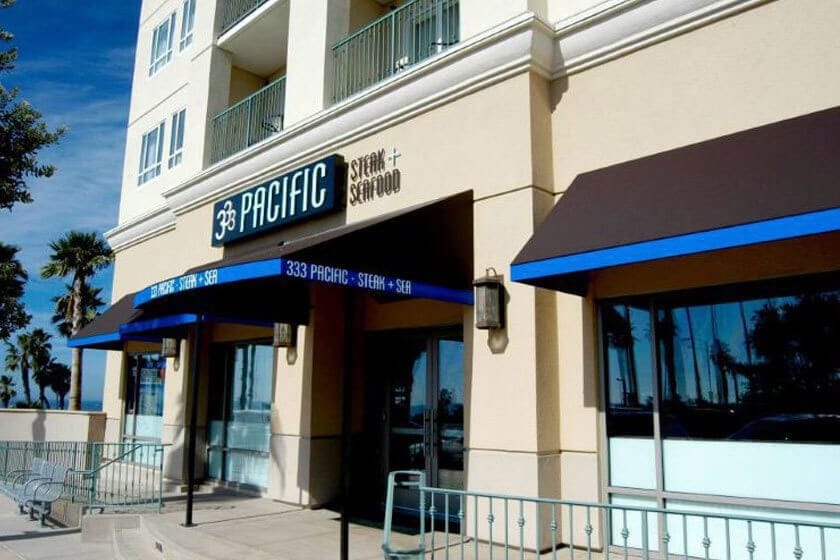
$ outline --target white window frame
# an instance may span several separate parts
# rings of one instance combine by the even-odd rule
[[[155,27],[152,38],[150,59],[149,76],[154,75],[172,59],[176,21],[176,12],[172,12],[165,20]]]
[[[141,142],[140,159],[138,173],[138,186],[146,183],[159,176],[162,171],[162,160],[166,121],[161,121],[158,125],[143,134]]]
[[[182,7],[182,14],[179,45],[179,50],[183,51],[192,44],[193,40],[195,19],[196,5],[197,0],[184,0]]]
[[[186,108],[177,111],[172,114],[171,121],[170,141],[169,145],[168,168],[171,169],[182,163],[183,154],[185,130]]]

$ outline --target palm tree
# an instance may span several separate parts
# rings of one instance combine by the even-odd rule
[[[50,387],[56,396],[58,409],[63,410],[65,405],[65,398],[70,389],[71,371],[69,367],[62,363],[52,360],[48,366],[48,376]]]
[[[48,341],[53,337],[42,329],[38,328],[29,333],[22,335],[24,342],[24,346],[29,357],[29,362],[32,378],[39,387],[39,401],[44,408],[49,408],[49,404],[45,394],[46,388],[50,385],[48,367],[52,359],[50,353],[52,349],[52,344]]]
[[[30,378],[30,373],[40,387],[40,400],[34,402],[44,402],[45,398],[44,392],[45,386],[43,376],[43,370],[50,358],[51,343],[49,343],[50,335],[42,329],[36,329],[30,332],[25,332],[18,335],[16,344],[6,343],[5,368],[10,371],[20,371],[23,385],[25,402],[32,404]]]
[[[17,345],[6,342],[5,365],[6,370],[11,372],[20,371],[25,400],[30,401],[31,397],[29,381],[29,369],[28,362],[22,354]]]
[[[89,280],[96,272],[105,268],[113,261],[113,253],[105,241],[96,233],[89,233],[70,231],[63,237],[50,243],[51,251],[50,260],[41,270],[41,278],[72,277],[72,307],[70,335],[75,335],[81,328],[84,320],[83,295],[88,286]],[[82,348],[73,348],[71,365],[70,410],[81,410],[82,365]]]
[[[55,312],[52,317],[52,321],[61,335],[67,338],[72,337],[73,295],[73,286],[69,284],[65,285],[66,292],[62,295],[51,298],[55,306]],[[81,297],[83,313],[80,328],[82,328],[91,322],[99,315],[97,309],[106,303],[100,297],[102,289],[85,284]]]
[[[11,376],[2,375],[0,378],[0,402],[2,402],[4,408],[8,408],[10,400],[16,396],[17,394],[13,387],[15,384]]]

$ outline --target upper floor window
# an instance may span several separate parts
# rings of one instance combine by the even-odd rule
[[[172,115],[170,146],[168,164],[170,169],[181,163],[183,154],[186,109],[177,112]]]
[[[183,4],[181,25],[180,42],[180,46],[179,47],[181,51],[185,50],[193,41],[193,32],[195,20],[196,0],[184,0]]]
[[[172,58],[174,38],[176,22],[176,14],[173,12],[168,18],[155,28],[152,39],[151,56],[149,72],[150,76],[154,74],[169,62]]]
[[[141,151],[139,168],[138,185],[141,185],[150,180],[160,175],[163,150],[163,145],[165,130],[165,122],[161,122],[158,126],[143,135],[141,146]]]

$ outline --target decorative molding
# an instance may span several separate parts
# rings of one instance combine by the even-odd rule
[[[554,27],[557,38],[555,43],[554,66],[551,77],[555,79],[580,72],[681,34],[685,33],[766,3],[773,0],[679,0],[625,0],[609,2],[599,10],[575,16],[574,21],[560,22]]]
[[[104,234],[106,239],[114,251],[119,251],[142,242],[150,238],[175,229],[176,225],[176,216],[166,204],[117,226]]]
[[[506,78],[533,69],[547,75],[551,68],[551,49],[553,29],[528,12],[460,44],[445,52],[323,111],[258,144],[215,165],[189,180],[162,192],[175,214],[180,214],[277,173],[336,149],[381,129],[386,128]],[[535,40],[535,35],[542,35],[542,40]]]
[[[535,72],[548,79],[556,79],[584,70],[772,0],[608,0],[591,9],[551,25],[528,11],[459,44],[338,104],[332,106],[258,144],[208,168],[189,179],[164,191],[167,207],[122,224],[106,234],[112,245],[123,247],[163,231],[163,212],[169,210],[167,220],[275,174],[299,165],[381,130],[394,126],[417,115],[527,71]],[[146,227],[145,220],[151,220],[154,225]]]

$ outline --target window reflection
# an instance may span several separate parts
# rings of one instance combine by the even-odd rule
[[[164,391],[165,361],[157,353],[129,354],[126,379],[124,436],[130,440],[136,437],[143,438],[160,439],[161,435]]]
[[[660,414],[663,437],[769,441],[840,442],[840,291],[817,291],[770,298],[730,300],[656,306],[656,349],[661,398]],[[608,428],[609,436],[652,435],[651,415],[653,398],[648,309],[613,303],[603,306],[605,361],[609,399]]]
[[[608,429],[611,436],[653,436],[652,410],[653,406],[653,371],[651,363],[650,322],[648,309],[619,304],[614,305],[605,305],[603,309],[605,368],[608,378],[609,407],[608,414]]]

